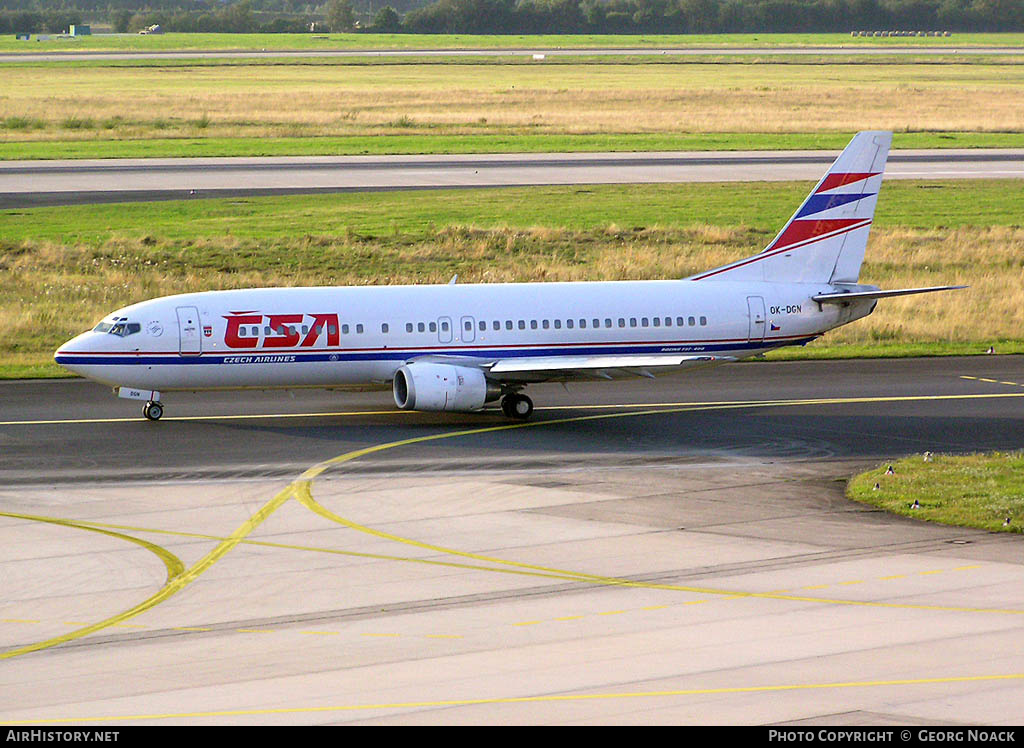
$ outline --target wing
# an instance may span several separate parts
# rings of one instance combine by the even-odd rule
[[[735,357],[703,355],[665,354],[645,355],[589,356],[524,357],[501,359],[482,366],[489,379],[500,382],[534,383],[545,381],[559,381],[589,379],[614,379],[638,377],[654,378],[655,374],[734,361]]]

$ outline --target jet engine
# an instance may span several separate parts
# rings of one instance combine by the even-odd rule
[[[481,409],[485,403],[498,399],[501,395],[501,387],[487,381],[483,371],[476,368],[429,362],[412,362],[399,368],[394,377],[393,388],[395,403],[400,409],[428,411],[473,411]]]

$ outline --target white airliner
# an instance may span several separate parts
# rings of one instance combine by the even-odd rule
[[[114,387],[118,396],[147,401],[142,413],[153,421],[162,416],[161,392],[254,388],[392,386],[397,408],[427,411],[477,411],[497,400],[508,418],[528,419],[534,404],[521,390],[533,382],[654,376],[733,361],[782,346],[806,344],[827,331],[870,314],[879,298],[955,288],[950,286],[885,291],[857,283],[891,140],[891,132],[859,132],[768,247],[757,255],[682,280],[459,285],[364,287],[278,288],[202,292],[158,298],[116,310],[91,330],[62,345],[54,360],[73,372]]]

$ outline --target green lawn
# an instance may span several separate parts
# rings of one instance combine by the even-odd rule
[[[689,133],[681,134],[513,135],[401,135],[254,138],[161,138],[130,140],[50,140],[0,143],[0,160],[123,158],[232,157],[334,155],[459,154],[605,152],[778,150],[840,150],[850,141],[847,133]],[[894,134],[894,149],[955,148],[1024,148],[1024,132],[909,132]]]
[[[0,211],[0,377],[60,374],[49,359],[56,346],[114,309],[142,299],[186,291],[278,285],[442,283],[456,273],[465,282],[679,278],[755,253],[772,237],[806,193],[806,183],[707,184],[547,187],[339,194],[36,208]],[[965,283],[968,291],[884,301],[868,319],[834,332],[807,347],[770,354],[777,358],[982,354],[990,344],[1000,353],[1024,352],[1024,288],[1020,258],[1024,253],[1024,180],[894,183],[885,184],[862,278],[888,288]]]
[[[289,50],[384,49],[408,50],[431,49],[569,48],[610,47],[622,48],[670,46],[674,47],[815,46],[957,47],[964,46],[1024,46],[1024,33],[956,33],[949,37],[853,37],[848,34],[775,34],[659,35],[649,34],[627,35],[469,35],[379,34],[251,34],[169,33],[161,35],[98,35],[68,39],[18,41],[11,35],[0,39],[0,52],[26,52],[98,50],[113,51]]]
[[[924,521],[996,531],[1024,532],[1024,453],[996,453],[965,455],[933,455],[927,462],[921,454],[881,465],[852,479],[846,493],[851,499],[894,513]],[[891,465],[894,474],[886,474]]]
[[[25,240],[99,244],[111,238],[158,236],[173,242],[228,235],[264,241],[308,235],[339,235],[353,232],[364,237],[404,236],[418,241],[432,236],[439,226],[552,227],[580,230],[603,228],[612,223],[625,227],[682,227],[698,224],[756,227],[764,238],[781,227],[810,187],[804,183],[709,183],[522,187],[469,190],[400,191],[50,207],[0,211],[0,242],[10,244]],[[948,228],[960,227],[1019,226],[1024,212],[1024,180],[966,180],[917,182],[904,180],[885,183],[876,213],[875,227]]]

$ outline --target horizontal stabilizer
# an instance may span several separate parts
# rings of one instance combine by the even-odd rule
[[[957,285],[891,290],[881,290],[847,291],[815,295],[811,298],[818,303],[843,303],[856,300],[885,298],[941,291],[962,289],[968,287],[963,285]]]

